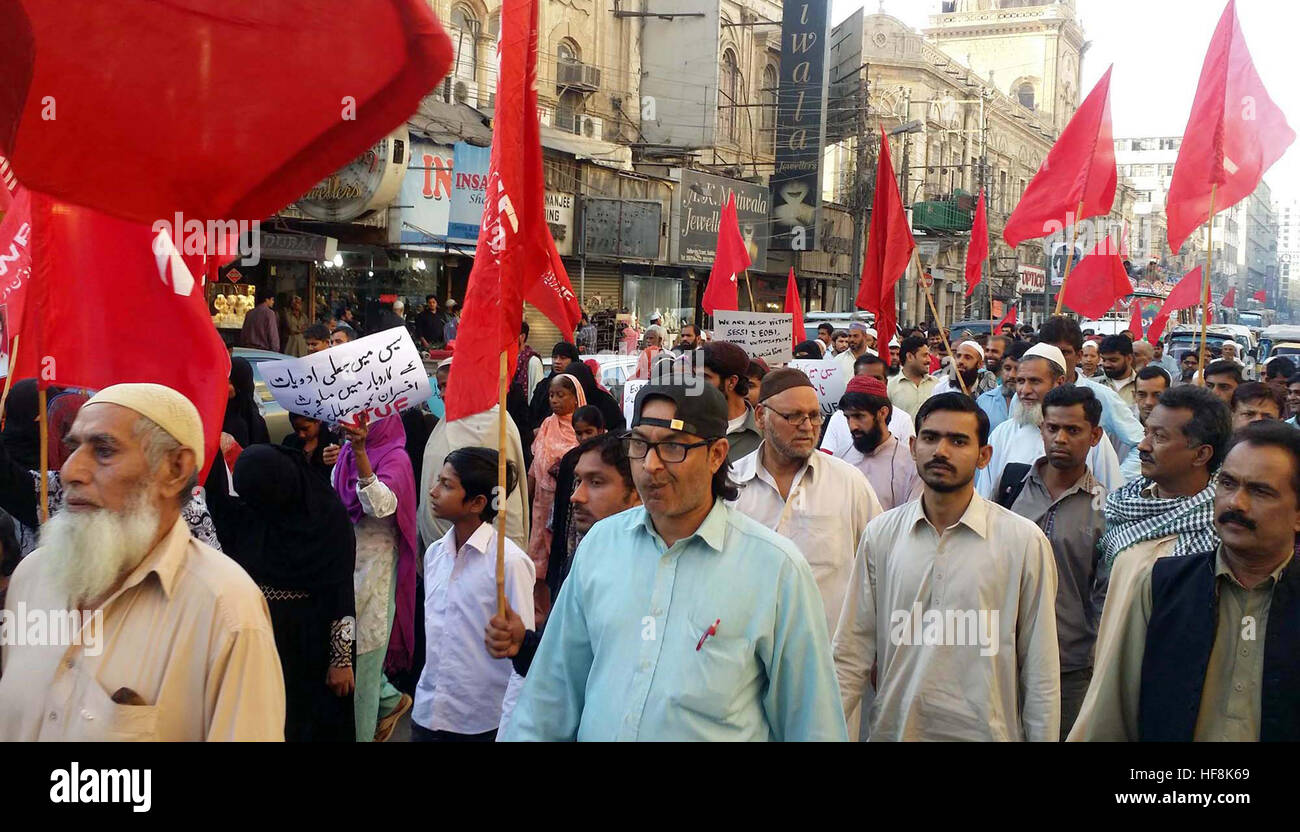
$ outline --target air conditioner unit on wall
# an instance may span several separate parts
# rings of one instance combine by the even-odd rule
[[[579,118],[581,119],[579,134],[587,138],[598,140],[603,140],[603,120],[593,116],[583,115]]]

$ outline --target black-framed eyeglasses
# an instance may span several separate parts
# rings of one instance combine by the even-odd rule
[[[699,447],[711,445],[715,440],[705,440],[693,443],[683,443],[670,441],[652,442],[633,436],[629,435],[622,438],[622,445],[626,456],[630,459],[645,459],[652,448],[656,450],[660,460],[665,463],[679,463],[684,461],[689,450]]]
[[[824,420],[824,417],[820,410],[813,414],[805,413],[797,413],[789,414],[783,413],[768,405],[762,404],[763,407],[780,416],[792,427],[799,427],[807,420],[812,427],[820,426]]]

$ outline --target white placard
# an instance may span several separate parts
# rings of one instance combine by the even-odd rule
[[[303,357],[263,362],[260,368],[262,376],[277,401],[289,412],[336,424],[346,421],[352,423],[360,412],[366,412],[371,422],[419,405],[432,395],[427,373],[409,332],[403,327],[397,327]]]
[[[635,398],[638,392],[644,386],[649,383],[647,379],[630,379],[625,381],[623,389],[623,408],[626,425],[630,427],[633,422]]]
[[[817,392],[823,415],[828,418],[839,408],[839,402],[846,391],[848,378],[841,363],[833,359],[797,359],[790,362],[788,366],[801,370],[807,375]]]
[[[717,310],[714,314],[713,340],[735,343],[745,349],[751,358],[761,358],[772,367],[789,363],[792,359],[793,335],[793,313],[761,313]]]

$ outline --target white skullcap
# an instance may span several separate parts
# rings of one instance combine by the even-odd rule
[[[1064,373],[1067,367],[1062,351],[1057,347],[1049,344],[1041,343],[1037,343],[1026,351],[1022,359],[1033,357],[1041,357],[1053,363]]]
[[[652,334],[657,334],[662,341],[667,339],[667,332],[665,328],[657,324],[652,324],[647,329],[645,333],[648,336]]]
[[[1083,344],[1082,349],[1086,349],[1090,346],[1094,348],[1099,350],[1099,345],[1096,341],[1086,340]]]
[[[865,333],[875,335],[875,333],[864,321],[854,320],[849,323],[849,330],[856,330]]]
[[[204,462],[204,434],[202,421],[196,406],[181,393],[162,385],[150,383],[124,383],[110,386],[101,390],[88,400],[82,409],[101,403],[111,403],[130,409],[156,423],[183,447],[191,449],[196,456],[196,469],[201,470]]]
[[[452,357],[449,356],[439,362],[436,369],[442,369],[442,368],[450,366],[452,362]]]
[[[967,340],[962,342],[958,345],[958,349],[964,346],[969,346],[979,354],[981,360],[985,360],[985,354],[984,350],[976,341]]]

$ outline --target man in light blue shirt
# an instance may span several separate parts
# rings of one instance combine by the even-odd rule
[[[656,379],[637,393],[633,424],[625,445],[643,505],[597,522],[583,539],[551,615],[519,701],[502,734],[503,740],[661,740],[728,741],[847,740],[847,734],[820,594],[809,566],[791,542],[725,505],[736,493],[727,479],[727,408],[721,393],[699,377]]]

